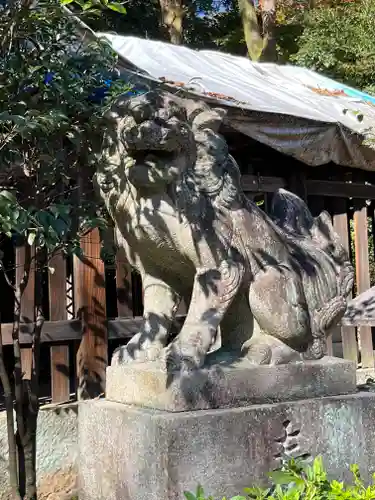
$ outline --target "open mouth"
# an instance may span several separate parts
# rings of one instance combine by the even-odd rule
[[[155,161],[155,160],[159,161],[170,162],[174,160],[177,156],[177,152],[171,152],[160,150],[151,150],[139,151],[141,150],[133,151],[128,151],[130,156],[134,159],[137,164],[147,163],[147,161]]]

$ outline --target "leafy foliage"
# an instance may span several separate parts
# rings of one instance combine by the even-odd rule
[[[83,40],[72,17],[62,11],[58,2],[40,1],[35,8],[25,2],[12,4],[0,11],[0,176],[10,188],[0,192],[0,232],[10,235],[16,234],[37,247],[46,247],[50,253],[61,244],[65,250],[76,250],[80,247],[74,237],[80,226],[92,227],[104,222],[90,194],[91,187],[89,180],[93,175],[98,151],[94,148],[100,145],[103,128],[108,125],[102,116],[114,93],[129,91],[129,87],[120,81],[108,89],[115,72],[116,58],[109,45],[95,40],[90,42]],[[85,179],[85,184],[78,195],[80,177]]]
[[[353,475],[353,485],[346,485],[342,482],[334,480],[329,482],[321,457],[317,457],[309,467],[300,460],[291,460],[285,463],[280,470],[269,474],[274,486],[269,488],[246,488],[243,495],[233,497],[229,499],[223,496],[222,500],[303,500],[372,500],[375,496],[375,484],[366,487],[360,476],[358,466],[354,465],[350,468]],[[206,496],[202,487],[198,486],[196,493],[185,492],[185,496],[186,500],[214,500],[213,496]]]
[[[373,35],[375,28],[375,0],[361,0],[350,2],[341,2],[333,6],[316,8],[308,12],[305,19],[305,28],[298,42],[299,48],[292,60],[296,63],[324,73],[331,77],[356,87],[370,91],[374,91],[375,63],[375,39]]]
[[[37,426],[40,348],[40,339],[44,321],[42,302],[42,269],[46,263],[46,258],[59,248],[67,252],[80,252],[79,233],[81,229],[103,225],[105,221],[92,195],[91,179],[98,161],[103,130],[109,125],[104,113],[116,93],[131,90],[119,79],[114,82],[117,59],[110,46],[95,39],[91,41],[78,30],[76,18],[57,1],[11,0],[0,5],[0,183],[0,234],[16,238],[21,244],[26,243],[22,279],[13,286],[0,260],[0,268],[14,296],[13,352],[15,361],[14,370],[14,390],[17,427],[15,432],[13,409],[13,397],[10,381],[3,362],[4,358],[0,334],[0,376],[6,401],[9,449],[9,475],[14,499],[36,500],[36,430]],[[35,258],[35,309],[32,339],[32,357],[30,378],[24,378],[19,339],[22,297],[30,277],[31,261]],[[79,3],[81,11],[92,13],[99,5],[89,1]],[[122,5],[103,1],[98,3],[117,12],[123,12]],[[35,247],[35,257],[32,255],[31,246]],[[18,474],[18,466],[23,468],[22,474]]]

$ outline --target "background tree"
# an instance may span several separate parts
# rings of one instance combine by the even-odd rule
[[[374,83],[375,53],[375,0],[362,0],[353,2],[331,2],[327,4],[321,4],[308,12],[304,19],[303,31],[298,40],[298,47],[296,53],[292,58],[293,63],[310,68],[352,86],[371,92],[375,91]]]
[[[180,45],[183,40],[183,23],[185,15],[185,6],[183,0],[159,0],[160,4],[162,20],[163,25],[167,28],[169,35],[170,40],[173,44]]]

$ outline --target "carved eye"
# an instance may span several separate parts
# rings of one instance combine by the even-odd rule
[[[130,106],[130,110],[132,114],[132,115],[137,123],[138,124],[151,119],[153,115],[153,111],[151,106],[149,104],[145,103],[141,103],[135,106]]]

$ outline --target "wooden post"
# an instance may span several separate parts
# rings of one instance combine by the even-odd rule
[[[20,323],[33,323],[35,320],[35,263],[33,259],[31,265],[28,282],[21,298]],[[26,250],[25,246],[16,246],[16,287],[20,284],[23,278],[25,270],[25,266]],[[23,375],[23,380],[31,380],[32,364],[32,351],[31,347],[21,347],[21,359]],[[35,253],[34,248],[31,248],[31,259],[34,258]]]
[[[313,216],[318,216],[321,212],[325,210],[325,201],[323,197],[311,196],[309,200],[308,206]],[[303,186],[306,187],[305,176],[296,176],[295,180],[296,184],[295,191],[301,198],[303,194]],[[326,339],[327,351],[327,355],[332,356],[333,354],[333,336],[335,332],[334,329]],[[298,180],[300,180],[302,184],[299,184],[299,192],[297,193]],[[303,200],[305,201],[308,199],[306,198]]]
[[[49,289],[50,321],[67,320],[66,275],[66,262],[63,255],[60,251],[52,257],[49,262]],[[55,345],[50,348],[51,358],[51,384],[52,402],[59,403],[70,400],[69,356],[69,347],[66,345]]]
[[[341,242],[349,255],[350,255],[350,246],[349,224],[347,210],[347,203],[346,199],[338,199],[340,198],[332,200],[332,203],[334,211],[333,220],[333,225],[336,232],[340,238]],[[357,362],[358,362],[358,348],[357,344],[356,331],[354,327],[343,326],[341,329],[341,333],[344,358]],[[349,298],[353,298],[351,294]]]
[[[288,189],[292,192],[296,194],[305,201],[307,200],[307,183],[306,172],[303,170],[296,170],[289,176],[288,181]]]
[[[370,288],[370,273],[369,266],[368,243],[367,205],[364,200],[356,205],[354,213],[355,252],[357,293],[359,295]],[[362,368],[374,368],[374,360],[372,336],[372,332],[371,327],[365,326],[358,327],[358,334],[360,345]]]
[[[77,395],[79,399],[88,399],[96,397],[105,392],[105,373],[108,362],[107,343],[106,300],[105,289],[105,275],[104,264],[100,257],[100,237],[99,230],[95,229],[81,237],[81,247],[83,251],[83,257],[74,259],[74,265],[75,315],[82,320],[82,339],[77,354],[77,374],[78,382]]]
[[[132,288],[132,275],[130,267],[126,261],[126,256],[122,249],[119,249],[116,255],[116,281],[117,303],[117,311],[118,317],[133,317],[134,315]]]

